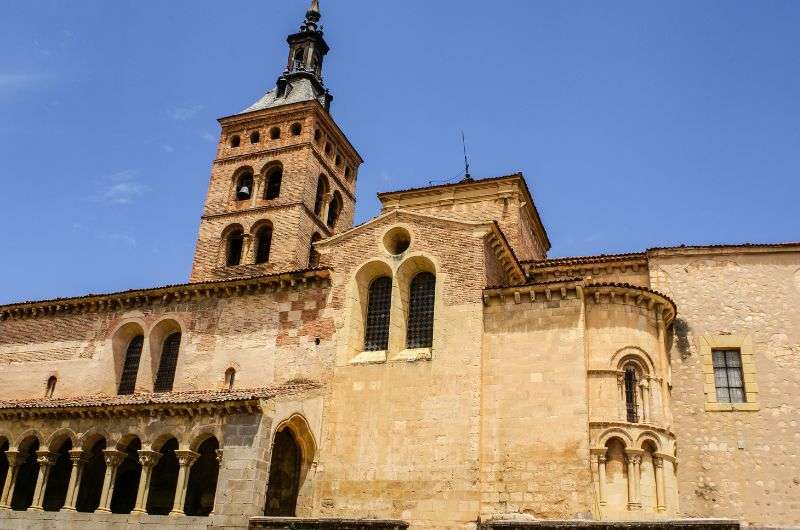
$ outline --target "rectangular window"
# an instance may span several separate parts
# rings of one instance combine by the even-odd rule
[[[745,403],[745,393],[743,377],[741,352],[737,349],[720,349],[718,350],[712,350],[712,355],[717,402],[724,403]]]

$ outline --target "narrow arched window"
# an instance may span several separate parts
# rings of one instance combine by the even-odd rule
[[[333,149],[332,144],[328,142],[328,143],[325,144],[324,151],[326,155],[330,156],[332,153]]]
[[[228,390],[232,390],[235,382],[235,377],[236,373],[235,369],[231,367],[225,373],[225,386]]]
[[[251,144],[255,144],[259,143],[260,139],[260,132],[256,131],[252,133],[251,132],[250,139]]]
[[[420,272],[413,278],[410,285],[408,321],[407,328],[407,348],[418,348],[431,347],[433,340],[435,289],[436,279],[433,273],[427,272]]]
[[[627,420],[629,422],[638,422],[637,394],[638,378],[636,370],[634,367],[629,365],[624,369],[624,376],[625,396]]]
[[[291,125],[291,132],[292,136],[298,136],[301,134],[302,130],[302,125],[299,123],[295,123]]]
[[[235,230],[228,236],[227,243],[227,247],[226,266],[240,266],[243,247],[244,235],[242,230]]]
[[[236,189],[236,200],[239,201],[250,199],[253,191],[253,174],[248,171],[241,174],[237,180]]]
[[[269,261],[273,230],[273,229],[271,224],[260,227],[256,234],[256,244],[255,263],[258,264],[266,263]]]
[[[126,352],[122,372],[118,389],[118,395],[134,394],[139,365],[144,342],[144,336],[138,335],[129,342]]]
[[[240,146],[241,140],[239,135],[233,135],[230,140],[230,145],[232,148],[236,148]]]
[[[314,132],[314,140],[319,143],[322,137],[322,132],[318,129],[317,128]]]
[[[350,167],[348,166],[346,166],[344,172],[345,177],[349,182],[352,178],[352,171]]]
[[[317,216],[321,215],[323,209],[325,197],[328,188],[326,180],[324,176],[320,175],[317,188],[315,202],[314,211]]]
[[[275,167],[268,173],[264,199],[270,200],[278,198],[280,195],[282,181],[283,171],[282,167]]]
[[[272,140],[276,140],[280,138],[281,134],[280,128],[276,127],[274,127],[270,129],[270,137]]]
[[[51,376],[48,380],[46,386],[46,392],[45,397],[49,398],[53,397],[57,382],[57,378],[55,376]]]
[[[327,221],[327,225],[329,228],[333,228],[337,221],[341,211],[342,207],[342,200],[341,196],[337,190],[334,194],[329,207],[328,212]]]
[[[169,335],[163,342],[159,366],[154,387],[154,392],[168,392],[172,391],[177,365],[179,351],[181,340],[181,332],[176,332]]]
[[[319,266],[319,260],[320,262],[319,254],[314,247],[314,243],[322,239],[320,233],[314,233],[311,239],[310,249],[309,254],[309,268],[314,268]]]
[[[386,350],[388,346],[391,300],[392,279],[388,277],[381,277],[376,279],[370,284],[368,294],[368,301],[365,330],[364,347],[365,351],[373,351]]]

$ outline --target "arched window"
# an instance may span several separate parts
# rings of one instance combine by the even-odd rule
[[[311,239],[311,242],[309,254],[309,268],[314,268],[319,266],[319,254],[314,247],[314,243],[323,239],[319,233],[314,233]]]
[[[164,340],[162,348],[159,366],[154,387],[154,392],[172,392],[181,340],[181,332],[176,332],[171,334]]]
[[[231,367],[226,370],[224,378],[226,390],[227,389],[232,391],[235,381],[236,372],[235,369]]]
[[[45,397],[49,398],[53,397],[57,382],[57,376],[51,376],[48,380],[46,386],[46,392]]]
[[[60,444],[55,452],[55,445],[51,445],[50,449],[57,454],[55,463],[50,467],[45,491],[42,506],[45,511],[59,511],[65,504],[72,465],[69,452],[73,448],[71,438],[65,438]]]
[[[328,210],[327,225],[329,228],[333,228],[337,221],[341,211],[342,207],[342,200],[341,196],[338,191],[335,191]]]
[[[236,200],[239,201],[251,199],[253,188],[253,173],[247,170],[238,177],[236,187]]]
[[[144,342],[144,335],[138,335],[130,341],[127,348],[121,377],[118,389],[118,395],[134,394],[140,360]]]
[[[240,146],[241,140],[239,135],[233,135],[230,140],[230,145],[232,148],[236,148]]]
[[[20,454],[23,456],[22,463],[17,470],[13,493],[10,505],[13,510],[26,510],[32,505],[40,466],[37,457],[36,453],[40,448],[39,440],[34,438],[20,444]]]
[[[319,216],[322,212],[324,205],[325,196],[328,190],[327,180],[324,175],[320,175],[318,180],[318,184],[316,194],[314,210],[315,214]]]
[[[297,69],[303,64],[305,50],[302,47],[295,50],[293,58],[294,64],[294,68]]]
[[[638,385],[638,377],[636,369],[633,365],[627,365],[624,370],[624,376],[625,398],[627,421],[630,422],[639,422],[638,413],[637,399]]]
[[[85,455],[87,459],[84,465],[80,478],[80,484],[76,504],[76,510],[79,512],[94,512],[99,506],[106,467],[103,450],[106,449],[106,440],[101,438],[90,445],[83,447]]]
[[[345,177],[349,182],[352,178],[352,171],[350,167],[348,166],[346,166],[344,172]]]
[[[322,132],[318,129],[317,128],[314,132],[314,139],[317,143],[318,142],[321,140],[322,136]]]
[[[274,127],[270,129],[270,137],[272,140],[276,140],[280,138],[281,134],[280,128],[276,127]]]
[[[269,259],[272,239],[273,229],[271,224],[267,224],[258,229],[256,236],[256,242],[255,263],[258,264],[267,263]]]
[[[301,134],[302,130],[302,125],[299,123],[295,123],[291,125],[291,132],[292,136],[298,136]]]
[[[333,148],[332,144],[329,142],[325,144],[324,150],[325,154],[329,156],[332,154]]]
[[[336,155],[335,160],[335,165],[336,167],[340,167],[342,164],[342,158],[340,155]]]
[[[280,194],[283,174],[283,169],[280,165],[270,170],[267,177],[267,181],[264,198],[270,200],[278,198]]]
[[[244,235],[242,229],[237,229],[232,232],[227,239],[226,266],[237,266],[241,263],[241,259],[244,239]]]
[[[427,272],[419,272],[412,280],[410,285],[407,333],[407,348],[420,348],[432,346],[433,334],[435,291],[436,280],[434,274]]]
[[[260,134],[258,131],[254,131],[250,136],[250,140],[251,144],[255,144],[259,143],[260,139]]]
[[[294,517],[296,512],[297,497],[299,492],[301,468],[301,450],[289,428],[285,428],[276,433],[273,443],[265,509],[265,516],[279,516]]]
[[[364,347],[365,351],[375,351],[386,350],[388,346],[390,316],[392,281],[390,277],[381,277],[374,280],[370,285],[368,293],[368,301],[365,330]]]

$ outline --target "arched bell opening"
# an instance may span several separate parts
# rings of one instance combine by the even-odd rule
[[[178,442],[175,438],[171,438],[160,447],[161,458],[153,469],[147,505],[147,513],[154,515],[167,515],[173,508],[174,500],[178,478],[179,464],[175,452],[178,448]]]
[[[123,450],[126,454],[125,458],[122,463],[118,466],[110,508],[113,513],[126,514],[131,512],[135,506],[139,483],[141,477],[142,467],[139,461],[139,457],[138,452],[141,448],[141,441],[137,438],[133,438]]]
[[[67,438],[59,445],[56,451],[57,455],[57,459],[50,469],[49,473],[42,506],[45,511],[58,511],[65,505],[69,481],[72,469],[71,461],[69,452],[73,447],[71,439]]]
[[[200,455],[190,470],[188,485],[184,508],[185,515],[206,516],[213,512],[219,469],[219,463],[217,459],[217,451],[219,447],[219,442],[215,437],[211,437],[200,444],[197,451]]]
[[[23,511],[28,509],[32,504],[40,466],[38,462],[36,453],[40,447],[39,439],[31,438],[22,442],[19,451],[21,457],[23,454],[24,461],[17,471],[13,494],[10,507],[14,510]]]
[[[93,512],[98,508],[100,501],[106,468],[105,460],[103,451],[106,449],[106,440],[101,438],[90,443],[86,462],[83,469],[76,505],[76,510],[80,512]]]

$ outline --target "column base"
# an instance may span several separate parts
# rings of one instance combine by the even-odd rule
[[[131,515],[147,515],[147,513],[146,509],[134,509],[131,511]]]
[[[30,511],[36,512],[40,512],[44,511],[43,508],[44,507],[36,506],[32,506],[27,509]]]
[[[666,510],[666,506],[657,506],[656,511],[661,512],[665,512]]]
[[[639,510],[642,508],[642,504],[640,503],[628,503],[628,510],[632,510],[631,511],[635,510]]]
[[[75,507],[65,506],[61,508],[60,511],[72,512],[76,512],[76,508]]]
[[[168,515],[172,517],[176,517],[185,516],[185,512],[182,510],[178,511],[174,510],[170,512],[169,513]]]
[[[95,511],[95,513],[112,513],[110,509],[106,508],[97,508]]]

